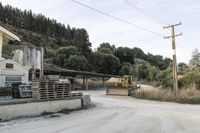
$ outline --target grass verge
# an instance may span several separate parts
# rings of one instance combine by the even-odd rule
[[[175,96],[171,91],[167,90],[151,91],[148,91],[144,92],[146,91],[137,92],[131,96],[133,97],[141,99],[153,100],[157,101],[174,102],[188,104],[200,104],[200,92],[199,90],[183,89],[181,90],[180,91],[178,96]]]

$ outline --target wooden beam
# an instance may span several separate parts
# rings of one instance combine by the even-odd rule
[[[86,75],[86,90],[88,90],[88,77]]]
[[[103,75],[103,87],[105,87],[105,77]]]
[[[0,59],[2,56],[2,50],[3,40],[3,36],[1,32],[0,33]]]
[[[86,77],[83,73],[83,86],[82,87],[84,91],[85,89],[85,77]]]
[[[15,40],[20,41],[20,38],[16,35],[6,29],[1,26],[0,27],[0,32],[4,34],[2,35],[7,39],[11,40]]]

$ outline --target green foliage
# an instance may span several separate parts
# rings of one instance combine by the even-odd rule
[[[171,62],[171,59],[167,58],[163,59],[163,57],[159,55],[153,55],[149,53],[148,53],[146,57],[146,59],[150,64],[155,66],[162,70],[164,70],[168,67]]]
[[[133,57],[135,58],[144,59],[145,60],[146,59],[146,55],[143,51],[142,49],[136,47],[132,49]]]
[[[97,49],[98,52],[110,54],[114,54],[116,50],[115,45],[112,45],[112,47],[109,43],[105,42],[107,43],[103,42],[105,43],[101,43],[99,47]]]
[[[148,74],[148,78],[147,79],[151,82],[156,81],[156,77],[160,70],[154,66],[150,65],[147,66]]]
[[[29,11],[25,10],[23,11],[17,8],[14,8],[9,5],[3,6],[1,2],[0,5],[0,21],[5,24],[14,25],[12,26],[18,27],[31,31],[43,34],[43,35],[55,37],[62,37],[70,40],[74,38],[71,36],[78,34],[73,32],[72,33],[72,29],[69,26],[65,27],[65,25],[57,22],[56,20],[48,18],[41,14],[34,14],[30,9]],[[76,30],[75,31],[76,33]]]
[[[192,54],[192,57],[189,62],[189,66],[185,65],[187,64],[181,63],[178,65],[180,75],[181,74],[182,74],[182,78],[179,79],[179,87],[184,88],[189,87],[187,88],[194,89],[200,89],[200,54],[198,49],[195,49]]]
[[[74,29],[72,30],[74,33],[73,35],[74,39],[70,42],[73,44],[77,47],[81,54],[87,57],[91,52],[90,46],[91,48],[91,43],[89,41],[89,36],[86,30],[84,29]]]
[[[134,67],[134,75],[138,80],[147,79],[148,77],[148,69],[147,68],[149,64],[148,62],[142,59],[137,59],[137,57],[134,61],[135,63],[133,67]]]
[[[111,49],[107,48],[98,48],[98,52],[109,54],[113,54],[113,51]]]
[[[69,46],[67,47],[63,47],[59,48],[56,52],[55,61],[56,64],[62,67],[64,67],[65,62],[70,56],[71,55],[79,55],[80,54],[77,48],[73,46]]]
[[[110,44],[106,42],[107,43],[103,42],[105,43],[101,43],[98,49],[98,50],[104,48],[110,49],[110,50],[114,52],[116,48],[115,47],[114,45],[111,46]]]
[[[95,55],[96,58],[95,63],[95,71],[97,72],[111,74],[118,74],[119,69],[120,65],[120,63],[119,58],[118,58],[112,54],[103,53],[99,52],[96,52]]]
[[[117,56],[120,60],[121,63],[126,62],[128,62],[132,64],[134,60],[134,58],[133,54],[132,49],[131,49],[127,47],[118,47],[115,52],[115,56]]]
[[[180,80],[179,82],[181,83],[181,87],[187,87],[185,86],[189,87],[192,87],[192,89],[200,89],[200,67],[196,67],[194,68],[186,68],[183,73],[184,75]]]
[[[48,48],[46,48],[44,52],[46,52],[44,54],[44,58],[51,58],[56,56],[56,51],[52,49]]]
[[[84,57],[86,56],[80,55],[70,55],[70,56],[66,61],[65,59],[64,66],[65,68],[69,69],[78,70],[85,71],[89,70],[89,64],[86,58]]]
[[[120,47],[116,48],[115,46],[108,43],[103,43],[98,47],[97,52],[91,52],[91,44],[89,40],[89,36],[86,30],[82,28],[74,28],[69,25],[65,26],[64,24],[58,23],[55,19],[50,19],[41,14],[34,14],[31,10],[27,11],[28,10],[23,11],[12,7],[8,5],[4,7],[0,2],[0,24],[8,29],[21,36],[22,44],[30,44],[39,47],[45,47],[45,66],[56,67],[61,67],[70,69],[81,70],[88,70],[108,74],[133,74],[138,80],[151,81],[158,81],[162,84],[169,84],[170,79],[166,71],[168,71],[168,68],[171,62],[171,59],[163,57],[159,55],[145,54],[143,50],[139,48],[135,47],[136,48]],[[15,42],[11,45],[3,45],[3,57],[11,58],[11,51],[24,46]],[[160,77],[162,78],[155,78]]]
[[[156,77],[158,82],[159,82],[160,86],[161,85],[165,88],[169,87],[172,88],[172,68],[170,67],[166,68],[168,69],[159,72]]]
[[[133,68],[132,64],[128,63],[129,62],[124,62],[122,65],[120,71],[119,69],[119,74],[122,75],[132,75],[133,73]]]
[[[6,44],[8,45],[3,45],[3,49],[2,53],[3,57],[8,58],[12,58],[12,51],[18,49],[22,48],[25,46],[23,45],[10,45]]]
[[[178,73],[179,75],[183,75],[184,73],[184,69],[185,71],[188,67],[187,64],[183,63],[179,63],[178,66]]]
[[[192,54],[192,57],[189,62],[189,66],[192,67],[196,67],[200,66],[200,54],[198,49],[195,49]]]
[[[4,26],[8,29],[12,31],[21,36],[23,42],[27,42],[32,44],[38,47],[46,47],[53,49],[59,46],[64,47],[62,46],[67,46],[71,45],[75,46],[79,50],[81,54],[87,57],[91,52],[91,44],[89,41],[89,36],[86,30],[82,28],[71,28],[68,24],[67,27],[63,24],[59,23],[54,19],[51,19],[41,14],[34,14],[30,9],[29,11],[25,10],[23,11],[17,8],[14,8],[9,5],[3,6],[1,2],[0,3],[0,24]]]

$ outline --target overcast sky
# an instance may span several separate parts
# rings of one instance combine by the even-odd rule
[[[68,24],[73,27],[81,28],[85,28],[88,32],[90,39],[91,44],[92,42],[92,48],[98,47],[100,43],[104,42],[108,42],[118,47],[120,46],[133,48],[134,47],[138,47],[142,49],[145,53],[149,52],[153,54],[159,54],[171,58],[172,54],[171,45],[171,39],[163,39],[163,37],[142,30],[134,27],[125,23],[110,18],[92,10],[82,6],[75,3],[70,0],[1,0],[3,5],[9,4],[14,7],[17,7],[24,10],[24,9],[31,10],[36,13],[41,13],[48,17],[56,19],[57,21],[65,24],[66,25]],[[176,33],[182,32],[184,34],[176,38],[177,50],[177,58],[178,62],[185,62],[187,63],[191,56],[192,51],[196,48],[200,47],[200,0],[76,0],[78,1],[92,7],[129,22],[133,24],[137,25],[166,36],[171,34],[171,29],[163,29],[164,25],[172,24],[182,22],[182,24],[176,28]]]

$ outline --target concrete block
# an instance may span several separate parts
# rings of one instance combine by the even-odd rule
[[[0,105],[0,119],[3,120],[7,120],[20,117],[26,117],[37,116],[44,112],[57,112],[64,109],[80,109],[81,107],[81,98],[77,98],[75,99],[66,99],[62,100],[44,101],[34,102],[22,103],[12,104],[4,105]]]
[[[86,107],[91,105],[92,104],[91,100],[90,95],[83,95],[81,98],[82,107]]]

